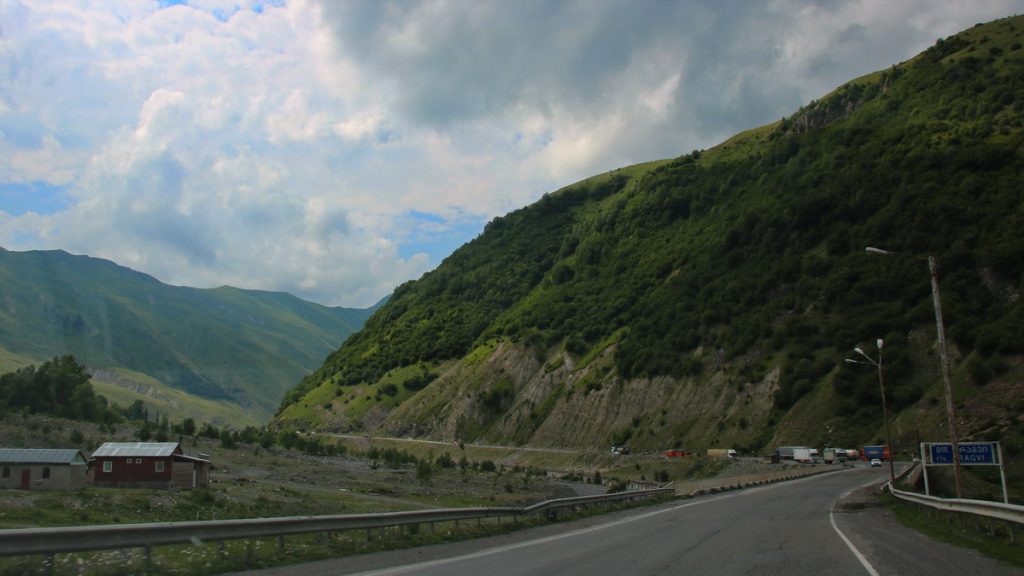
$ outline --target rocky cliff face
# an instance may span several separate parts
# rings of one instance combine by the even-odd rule
[[[430,386],[394,409],[373,431],[390,435],[412,434],[450,441],[588,447],[627,443],[637,449],[656,450],[673,446],[702,447],[725,443],[743,445],[754,444],[770,419],[772,399],[779,377],[778,369],[771,370],[755,381],[742,381],[730,375],[728,364],[699,378],[658,377],[626,380],[614,374],[611,346],[582,366],[562,350],[541,362],[531,350],[508,342],[492,345],[479,361],[454,363]]]

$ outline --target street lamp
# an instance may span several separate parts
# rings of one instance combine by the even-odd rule
[[[935,257],[930,255],[925,258],[912,255],[888,251],[873,247],[866,247],[866,252],[884,255],[891,255],[910,256],[916,259],[927,260],[930,274],[934,313],[936,321],[942,377],[944,382],[949,433],[952,446],[955,487],[957,498],[962,498],[960,461],[955,420],[955,412],[949,370],[948,355],[942,313],[938,280],[937,263]]]
[[[849,358],[844,359],[846,363],[861,364],[869,364],[877,367],[881,396],[883,414],[883,418],[889,452],[890,485],[895,489],[895,478],[893,458],[895,452],[891,434],[887,412],[887,406],[884,385],[882,357],[883,339],[877,339],[878,355],[878,360],[876,361],[869,356],[859,347],[853,349],[854,351],[862,356],[868,362]]]

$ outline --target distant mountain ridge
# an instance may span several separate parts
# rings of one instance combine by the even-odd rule
[[[351,309],[314,304],[285,293],[246,290],[225,286],[209,290],[165,285],[152,277],[106,260],[56,251],[14,252],[0,249],[0,347],[15,356],[37,362],[58,355],[71,354],[90,367],[106,372],[118,368],[149,376],[164,385],[196,397],[239,406],[252,422],[265,421],[285,391],[322,362],[325,356],[361,326],[375,309]]]
[[[1002,439],[1013,455],[1024,452],[1024,429],[1016,419],[1024,408],[1024,302],[1024,196],[1019,192],[1024,159],[1024,17],[1012,17],[972,28],[936,44],[908,61],[849,82],[778,122],[749,130],[709,150],[607,172],[553,192],[533,204],[491,221],[483,232],[417,281],[404,284],[367,324],[286,396],[274,423],[280,427],[421,435],[437,439],[589,447],[628,442],[639,449],[733,447],[755,452],[779,443],[840,446],[880,440],[880,394],[875,372],[842,362],[855,345],[871,351],[876,339],[884,337],[887,394],[899,445],[908,451],[916,438],[943,439],[944,406],[927,269],[920,259],[865,254],[865,246],[938,259],[955,382],[963,435]]]

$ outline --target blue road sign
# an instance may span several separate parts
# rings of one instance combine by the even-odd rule
[[[965,465],[997,465],[995,443],[958,443],[960,464]],[[932,465],[953,464],[953,458],[952,443],[934,443],[929,446]]]

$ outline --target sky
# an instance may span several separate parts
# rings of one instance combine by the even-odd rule
[[[284,291],[328,306],[369,307],[405,281],[416,279],[481,232],[486,222],[583,178],[617,168],[712,147],[738,132],[775,121],[849,80],[907,59],[944,37],[979,23],[1024,12],[1024,0],[675,1],[663,0],[463,0],[422,2],[373,0],[0,0],[0,246],[9,250],[59,250],[105,258],[175,285]]]

